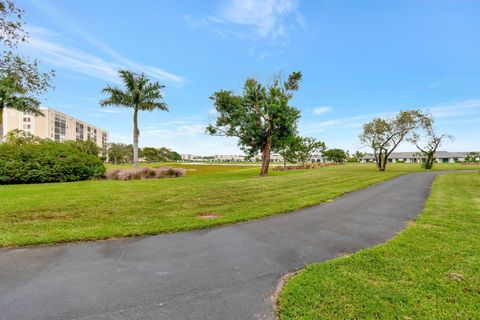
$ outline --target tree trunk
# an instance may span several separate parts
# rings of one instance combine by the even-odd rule
[[[4,142],[3,141],[3,135],[4,137],[3,129],[4,131],[3,126],[3,120],[4,108],[2,107],[0,107],[0,143]]]
[[[380,154],[377,154],[375,155],[375,159],[376,165],[379,171],[385,171],[382,168],[382,151],[380,151]]]
[[[380,152],[376,157],[376,161],[377,167],[379,171],[385,171],[388,159],[386,151],[385,154],[381,149]]]
[[[271,152],[272,144],[272,130],[273,122],[271,118],[269,120],[269,127],[267,135],[267,139],[266,144],[262,151],[262,166],[260,175],[263,177],[267,176],[269,168]]]
[[[133,138],[133,159],[134,169],[138,169],[139,168],[138,151],[138,141],[139,137],[138,122],[138,111],[139,110],[135,109],[134,114],[134,119]]]
[[[270,162],[271,144],[271,138],[270,136],[267,140],[267,143],[265,147],[263,148],[262,153],[262,164],[260,176],[264,177],[268,175],[269,166]]]
[[[377,153],[376,149],[374,149],[375,164],[376,164],[378,170],[381,171],[381,151],[380,149],[380,154]]]
[[[429,170],[432,169],[433,165],[433,154],[428,153],[427,155],[426,153],[427,158],[426,159],[425,165],[425,169]]]
[[[380,171],[384,171],[386,170],[386,166],[388,161],[388,157],[386,153],[385,152],[383,159],[382,166]]]

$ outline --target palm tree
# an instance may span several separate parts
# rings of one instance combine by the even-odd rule
[[[9,108],[34,115],[35,116],[43,116],[43,113],[39,110],[40,102],[34,98],[27,96],[27,90],[18,83],[13,77],[9,76],[5,76],[0,79],[0,143],[2,143],[4,134],[3,131],[3,114],[5,108]]]
[[[168,111],[168,105],[162,101],[162,96],[161,91],[165,86],[157,82],[152,82],[143,74],[139,74],[126,70],[120,70],[119,74],[125,86],[126,90],[115,87],[108,86],[101,91],[101,92],[110,96],[100,102],[102,107],[111,106],[133,108],[134,112],[133,117],[133,156],[134,168],[138,169],[138,140],[139,136],[138,121],[138,111],[151,111],[158,109],[165,111]]]

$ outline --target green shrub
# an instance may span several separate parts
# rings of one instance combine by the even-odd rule
[[[0,184],[15,184],[38,183],[78,181],[100,177],[104,173],[105,168],[100,158],[80,151],[71,146],[61,143],[48,141],[40,144],[32,144],[12,145],[4,144],[0,145]]]

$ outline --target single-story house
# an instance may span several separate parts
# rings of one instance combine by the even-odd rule
[[[464,162],[467,157],[471,152],[455,152],[441,151],[437,151],[434,155],[434,161],[441,163],[447,163]],[[419,152],[393,152],[389,157],[388,162],[394,163],[396,162],[413,163],[417,163],[421,162],[426,157]],[[360,162],[364,163],[375,162],[375,158],[373,154],[369,154],[365,156],[360,158]],[[473,152],[476,153],[478,156],[478,152]]]

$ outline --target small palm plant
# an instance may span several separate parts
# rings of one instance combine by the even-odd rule
[[[111,106],[131,108],[134,110],[133,119],[133,156],[134,168],[138,170],[138,141],[140,133],[138,127],[138,111],[152,111],[158,109],[165,111],[168,111],[168,105],[162,101],[162,95],[161,91],[165,86],[157,82],[152,82],[143,74],[139,74],[126,70],[120,70],[119,74],[126,89],[126,91],[116,87],[108,86],[102,90],[102,93],[110,95],[99,103],[102,107]]]

